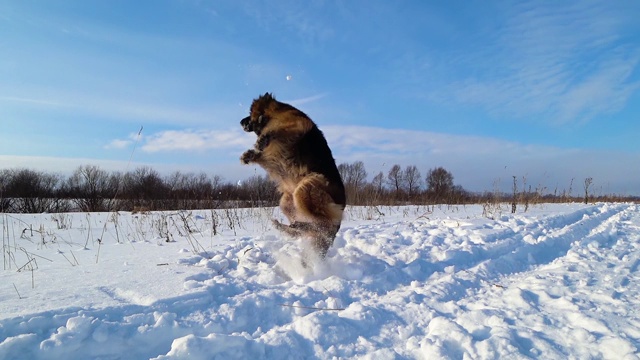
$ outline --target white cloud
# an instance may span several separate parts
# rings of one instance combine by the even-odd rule
[[[640,162],[640,154],[561,148],[519,143],[486,137],[445,134],[411,130],[348,126],[327,126],[323,128],[337,163],[363,161],[371,177],[381,171],[385,174],[395,163],[403,166],[416,165],[424,176],[429,169],[442,165],[454,174],[456,183],[475,191],[492,190],[495,182],[505,191],[509,191],[513,174],[520,179],[524,176],[533,187],[546,187],[548,192],[553,192],[556,187],[561,191],[568,189],[570,181],[575,178],[574,191],[579,188],[578,183],[587,177],[592,177],[605,193],[640,194],[640,170],[628,165]]]
[[[39,156],[24,156],[0,155],[0,170],[6,169],[25,168],[70,176],[79,166],[88,165],[94,165],[110,172],[119,172],[123,173],[134,169],[141,166],[149,166],[156,170],[161,174],[169,174],[175,171],[190,172],[204,172],[215,175],[223,176],[224,179],[234,182],[240,179],[244,179],[259,172],[256,166],[247,166],[243,165],[236,159],[232,159],[228,162],[212,166],[208,164],[196,163],[187,161],[178,163],[146,161],[127,161],[92,158],[59,157]]]
[[[579,195],[582,181],[587,177],[594,177],[594,193],[640,195],[640,168],[629,164],[640,164],[640,154],[579,149],[570,149],[519,143],[486,137],[446,134],[422,131],[354,126],[323,126],[323,130],[337,163],[363,161],[371,178],[380,171],[386,174],[393,165],[416,165],[424,177],[429,169],[442,166],[453,173],[455,183],[473,191],[493,190],[495,183],[504,191],[510,191],[512,176],[517,176],[520,182],[523,176],[532,187],[544,187],[546,192],[567,190],[572,180],[574,194]],[[4,168],[25,167],[69,173],[82,164],[90,164],[99,166],[107,170],[124,171],[143,165],[149,165],[163,173],[179,170],[184,171],[204,171],[223,176],[227,180],[236,181],[254,174],[264,174],[264,170],[256,166],[244,166],[237,160],[241,153],[253,145],[256,136],[237,130],[200,130],[164,131],[143,138],[142,152],[135,155],[136,163],[98,159],[15,156],[0,155],[0,162]]]
[[[2,169],[18,168],[27,168],[56,173],[70,174],[77,168],[82,165],[95,165],[109,171],[125,171],[130,164],[124,161],[118,161],[101,159],[83,158],[73,158],[42,156],[24,156],[0,155],[0,163],[3,164]]]
[[[630,179],[640,179],[640,169],[631,168],[627,164],[640,162],[640,154],[618,153],[524,144],[487,137],[447,134],[413,130],[380,128],[359,126],[325,126],[320,129],[325,134],[337,163],[363,161],[371,177],[381,171],[385,174],[395,163],[402,166],[417,165],[424,176],[429,169],[442,165],[454,174],[456,183],[470,190],[476,191],[491,190],[496,182],[505,191],[510,190],[511,178],[515,174],[520,180],[524,175],[530,185],[545,187],[551,192],[556,186],[565,191],[572,179],[580,182],[586,177],[593,177],[595,182],[610,192],[640,194],[640,182]],[[227,130],[199,130],[163,131],[146,137],[142,150],[147,153],[192,152],[200,153],[216,150],[215,155],[233,166],[233,174],[260,173],[264,170],[254,167],[237,167],[237,158],[243,150],[253,146],[255,135],[245,133],[239,129]],[[221,174],[227,173],[226,169],[221,169]]]
[[[116,139],[105,145],[105,149],[123,149],[129,146],[132,142],[131,140],[124,140]]]
[[[145,137],[145,144],[141,147],[144,152],[179,151],[202,151],[214,149],[233,149],[250,148],[255,141],[255,137],[245,133],[241,130],[188,130],[172,130],[159,132]]]

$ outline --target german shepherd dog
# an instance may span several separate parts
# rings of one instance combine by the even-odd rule
[[[345,189],[331,151],[323,134],[312,120],[303,112],[288,104],[277,101],[272,94],[266,93],[251,102],[250,115],[241,120],[240,124],[246,132],[255,132],[258,137],[253,149],[246,150],[240,158],[243,164],[256,163],[265,169],[271,179],[278,185],[278,189],[282,194],[279,205],[283,213],[289,220],[289,225],[285,225],[274,219],[274,226],[291,237],[310,237],[314,249],[321,258],[325,257],[340,227],[346,202]]]

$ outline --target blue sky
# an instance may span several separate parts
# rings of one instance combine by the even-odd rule
[[[242,132],[238,120],[247,115],[251,100],[267,90],[310,115],[326,135],[338,163],[363,160],[370,175],[388,171],[393,164],[417,165],[424,176],[431,167],[442,166],[453,173],[455,183],[474,191],[510,188],[512,174],[550,192],[567,190],[574,178],[573,192],[578,195],[585,177],[592,177],[595,192],[640,195],[640,2],[634,1],[445,1],[205,1],[201,0],[107,1],[0,1],[0,168],[24,167],[68,173],[81,164],[96,164],[108,170],[126,171],[147,164],[164,173],[176,170],[216,174],[231,182],[264,172],[260,168],[239,165],[239,155],[253,144],[256,136]]]

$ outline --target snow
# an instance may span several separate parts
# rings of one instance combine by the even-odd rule
[[[270,218],[282,218],[277,209],[244,209],[146,213],[0,214],[3,246],[3,269],[0,273],[0,359],[345,359],[350,358],[373,359],[637,359],[640,346],[640,272],[640,212],[637,204],[543,204],[509,215],[506,204],[488,214],[483,206],[390,207],[349,207],[341,230],[325,262],[312,258],[303,241],[288,241],[271,228]],[[314,265],[311,269],[301,266],[302,257]]]

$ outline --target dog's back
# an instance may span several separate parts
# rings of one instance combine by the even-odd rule
[[[315,125],[295,144],[293,154],[296,159],[295,161],[306,165],[309,172],[318,173],[324,175],[328,182],[327,190],[335,203],[344,206],[346,205],[346,199],[344,186],[342,180],[331,151],[323,134]]]

